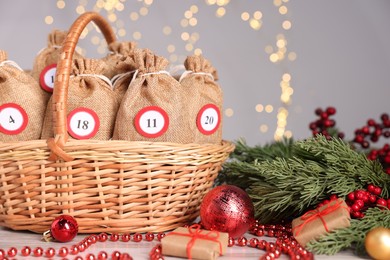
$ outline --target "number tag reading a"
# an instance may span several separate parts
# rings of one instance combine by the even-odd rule
[[[52,64],[45,67],[40,74],[40,76],[39,80],[41,88],[48,92],[53,92],[54,82],[56,71],[56,64]]]
[[[28,118],[27,114],[24,109],[20,106],[14,103],[8,103],[0,106],[0,131],[5,134],[12,135],[16,135],[22,132],[26,127],[28,123]]]
[[[164,134],[167,130],[169,125],[169,119],[168,115],[162,108],[155,106],[149,106],[140,110],[136,115],[134,121],[135,127],[138,133],[145,137],[151,138],[155,138],[160,136]]]
[[[67,118],[68,130],[69,134],[74,138],[80,140],[89,139],[95,136],[99,129],[100,123],[99,117],[93,110],[83,107],[79,107],[70,112]]]
[[[201,108],[197,116],[197,126],[200,132],[205,135],[210,135],[214,133],[219,128],[220,122],[220,111],[218,107],[216,105],[212,104],[207,104]]]

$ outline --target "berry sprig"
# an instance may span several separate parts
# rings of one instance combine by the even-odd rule
[[[367,189],[360,189],[349,193],[346,198],[346,202],[350,210],[351,218],[361,219],[365,216],[364,212],[369,208],[376,207],[386,207],[390,209],[390,199],[385,199],[380,196],[382,192],[381,188],[372,184],[368,184]],[[335,200],[339,197],[333,193],[328,199],[324,200],[317,205],[317,208],[327,204],[334,200]]]
[[[336,114],[336,109],[333,107],[328,107],[324,110],[318,107],[315,111],[315,114],[320,118],[308,124],[310,129],[311,129],[313,137],[319,134],[325,135],[324,136],[328,139],[329,139],[336,136],[342,139],[344,138],[344,133],[340,132],[337,131],[335,127],[336,123],[336,121],[330,117]]]
[[[385,172],[390,175],[390,145],[388,144],[384,144],[384,146],[380,149],[373,149],[368,153],[367,158],[370,160],[378,160],[381,164]]]
[[[377,122],[373,119],[368,120],[366,125],[362,127],[355,130],[355,136],[353,140],[353,142],[359,144],[362,148],[366,149],[370,147],[370,143],[369,143],[368,139],[372,142],[377,142],[381,136],[388,138],[390,137],[390,119],[388,113],[385,113],[380,116],[381,122]]]

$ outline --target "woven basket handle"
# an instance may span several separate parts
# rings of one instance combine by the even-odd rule
[[[73,160],[73,158],[66,154],[62,149],[67,141],[68,140],[67,125],[67,105],[68,89],[70,74],[71,73],[73,56],[75,49],[81,34],[84,29],[90,22],[94,22],[101,31],[105,38],[107,44],[109,44],[116,41],[116,37],[109,23],[101,16],[97,13],[93,12],[86,12],[77,18],[70,28],[62,46],[62,52],[60,56],[60,60],[58,61],[54,85],[52,101],[53,111],[53,116],[54,138],[50,138],[47,142],[49,147],[51,150],[51,154],[48,160],[57,160],[60,156],[63,160],[68,161]]]

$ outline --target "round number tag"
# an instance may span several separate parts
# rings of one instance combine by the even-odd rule
[[[15,135],[21,133],[26,127],[28,122],[28,118],[27,114],[23,108],[16,104],[12,103],[8,103],[0,106],[0,131],[6,134],[11,135]]]
[[[159,137],[167,131],[169,124],[169,119],[168,115],[162,108],[155,106],[150,106],[142,109],[137,113],[134,120],[135,126],[138,133],[145,137],[152,138]]]
[[[220,124],[220,111],[218,107],[216,105],[212,104],[208,104],[204,106],[203,106],[199,112],[197,116],[197,126],[200,132],[206,135],[210,135],[214,133],[218,128]]]
[[[68,130],[69,133],[73,138],[82,140],[83,139],[88,139],[93,137],[98,131],[100,123],[98,116],[93,110],[83,107],[79,107],[70,112],[67,118]]]
[[[41,71],[39,82],[40,80],[40,85],[45,91],[49,92],[53,92],[54,82],[56,71],[56,64],[52,64],[47,66]]]

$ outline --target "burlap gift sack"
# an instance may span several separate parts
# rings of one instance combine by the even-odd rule
[[[73,63],[72,71],[68,88],[68,98],[67,102],[68,106],[68,122],[67,120],[69,138],[84,139],[109,140],[112,136],[116,114],[120,103],[113,90],[110,80],[103,75],[106,65],[102,60],[90,59],[76,59]],[[46,114],[41,138],[46,139],[53,136],[53,119],[52,100],[50,99]]]
[[[202,56],[193,55],[188,57],[187,58],[184,63],[186,70],[182,75],[179,81],[186,96],[191,97],[187,102],[185,109],[188,116],[191,120],[189,127],[192,134],[192,142],[197,143],[220,143],[222,140],[222,117],[223,93],[216,81],[218,79],[216,70],[207,59]]]
[[[107,69],[105,73],[106,76],[111,79],[115,76],[121,74],[136,70],[135,66],[134,57],[134,51],[137,45],[135,42],[114,42],[109,44],[108,48],[110,52],[107,56],[103,58],[107,65]]]
[[[137,49],[134,54],[137,70],[121,103],[118,113],[115,126],[113,139],[136,141],[154,141],[184,143],[188,143],[191,138],[188,132],[189,118],[183,111],[186,101],[182,91],[181,85],[165,70],[169,62],[163,57],[155,55],[148,49]]]
[[[46,107],[46,95],[32,76],[24,71],[14,62],[7,59],[7,53],[0,49],[0,141],[4,142],[13,141],[17,141],[34,140],[39,139],[41,133],[43,118]]]
[[[40,51],[37,55],[34,60],[33,67],[31,71],[31,74],[35,80],[39,82],[40,86],[49,93],[52,93],[52,89],[54,85],[54,79],[56,68],[56,64],[60,57],[62,44],[66,37],[68,31],[53,30],[48,36],[47,46]],[[73,58],[75,59],[82,58],[82,55],[75,51]]]

